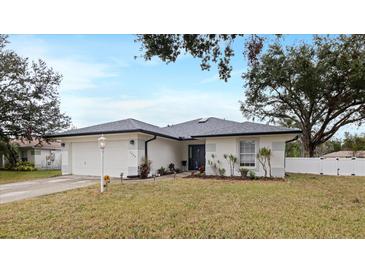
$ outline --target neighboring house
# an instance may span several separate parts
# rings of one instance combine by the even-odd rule
[[[61,143],[57,142],[52,142],[48,143],[44,141],[40,143],[37,141],[24,141],[16,140],[12,142],[18,144],[20,152],[20,161],[27,161],[33,163],[37,169],[61,169]],[[0,154],[0,167],[4,168],[7,162],[5,156]]]
[[[105,152],[105,174],[118,178],[122,172],[124,177],[138,175],[138,167],[144,157],[152,161],[151,175],[155,173],[162,166],[166,168],[170,163],[174,163],[176,168],[184,170],[196,170],[203,164],[206,168],[206,174],[210,175],[215,173],[207,163],[213,153],[226,170],[226,175],[229,175],[229,165],[223,157],[224,154],[233,154],[238,157],[240,166],[254,170],[258,176],[263,176],[263,170],[255,157],[260,147],[269,147],[272,151],[271,163],[273,176],[283,177],[285,172],[284,166],[285,150],[285,144],[297,136],[301,131],[297,129],[287,128],[248,122],[241,123],[212,117],[203,119],[198,119],[165,127],[159,127],[133,119],[127,119],[68,131],[52,135],[52,137],[62,140],[62,173],[80,175],[100,175],[101,158],[97,140],[102,134],[107,138]],[[237,169],[234,174],[239,174]],[[186,166],[182,165],[185,160]]]
[[[350,158],[354,157],[359,158],[365,158],[365,151],[356,151],[358,152],[350,151],[336,151],[338,152],[334,152],[326,154],[321,157],[326,158]]]

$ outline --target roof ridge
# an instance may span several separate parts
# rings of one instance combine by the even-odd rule
[[[192,122],[201,120],[203,118],[198,118],[196,119],[195,119],[179,123],[175,124],[168,125],[164,127],[159,127],[162,129],[168,128],[181,125],[184,124],[186,124]]]
[[[138,127],[138,123],[140,123],[151,126],[161,129],[162,128],[158,126],[153,124],[138,120],[133,118],[129,118],[129,119],[133,124],[134,126]]]

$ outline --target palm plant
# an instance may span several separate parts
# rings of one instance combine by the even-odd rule
[[[230,175],[231,177],[234,176],[235,165],[236,165],[238,161],[237,157],[232,154],[227,155],[227,154],[222,155],[224,156],[224,157],[227,161],[229,165],[230,169]]]
[[[269,172],[269,177],[271,177],[272,176],[271,171],[271,149],[265,147],[261,147],[263,148],[260,148],[258,153],[257,156],[258,161],[260,162],[263,168],[264,172],[264,176],[267,177],[268,170]]]

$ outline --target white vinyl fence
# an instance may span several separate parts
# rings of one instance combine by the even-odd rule
[[[319,174],[328,175],[361,176],[365,176],[365,158],[285,158],[285,171],[295,173],[304,173]]]

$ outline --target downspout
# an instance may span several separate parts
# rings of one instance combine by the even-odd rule
[[[155,134],[154,137],[145,141],[145,160],[148,160],[148,142],[155,140],[157,137]]]

